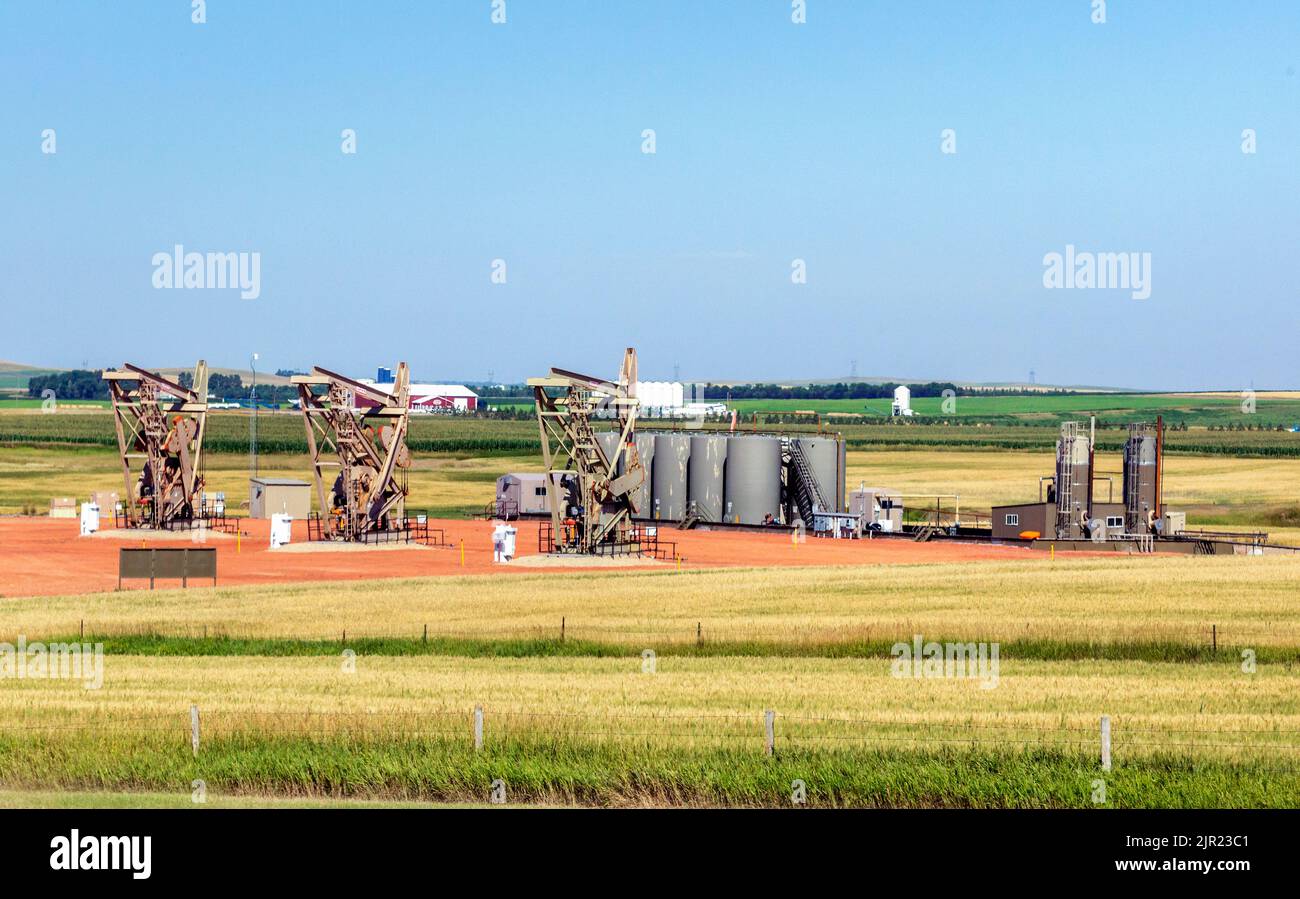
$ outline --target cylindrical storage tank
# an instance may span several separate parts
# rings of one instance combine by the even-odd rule
[[[1126,510],[1126,527],[1137,533],[1149,533],[1148,513],[1156,511],[1157,499],[1157,467],[1158,463],[1157,436],[1153,431],[1135,430],[1127,440],[1124,449],[1123,491]]]
[[[1082,536],[1081,517],[1090,512],[1088,497],[1089,482],[1091,478],[1090,464],[1090,440],[1086,434],[1076,433],[1072,438],[1064,428],[1062,438],[1058,440],[1055,485],[1057,493],[1057,510],[1067,510],[1068,516],[1067,531],[1057,536],[1076,538]]]
[[[838,512],[843,510],[844,496],[844,474],[842,462],[842,442],[832,437],[801,437],[791,440],[800,450],[817,482],[818,488],[827,506],[820,511],[827,512]]]
[[[639,432],[635,436],[635,443],[637,451],[644,473],[644,480],[641,487],[633,493],[637,507],[637,511],[634,517],[638,519],[653,519],[652,487],[653,465],[655,453],[655,434]],[[620,474],[624,473],[621,466]]]
[[[658,434],[655,438],[652,504],[651,517],[665,521],[680,521],[686,517],[688,494],[688,469],[692,438],[683,434]]]
[[[724,484],[728,437],[712,435],[697,435],[690,438],[688,501],[689,508],[702,520],[710,522],[722,522],[725,506]]]
[[[597,440],[606,456],[607,459],[614,460],[618,445],[619,432],[614,431],[601,431],[596,434]],[[616,475],[618,466],[616,464]]]
[[[727,522],[756,525],[761,525],[767,515],[779,518],[782,461],[780,438],[757,436],[728,437],[724,490],[724,518]]]

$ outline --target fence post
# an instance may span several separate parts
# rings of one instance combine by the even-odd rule
[[[191,740],[193,756],[197,758],[199,750],[200,740],[200,719],[198,705],[192,704],[190,708]]]
[[[1212,652],[1217,655],[1217,625],[1212,625]]]
[[[476,752],[481,751],[483,746],[483,710],[481,705],[476,705],[474,711],[473,727],[474,735],[474,747]]]
[[[697,622],[697,647],[702,645],[702,622]]]
[[[1109,715],[1103,715],[1100,719],[1100,735],[1101,767],[1103,771],[1111,771],[1111,720]]]
[[[427,645],[428,639],[428,627],[427,623],[423,625],[423,629],[422,642]]]
[[[566,618],[562,615],[561,628],[560,640],[562,643],[565,641],[566,633]]]
[[[764,715],[765,719],[765,754],[768,756],[774,756],[774,722],[775,714],[774,710],[766,710]]]

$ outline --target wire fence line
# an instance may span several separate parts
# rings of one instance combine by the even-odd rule
[[[503,626],[481,626],[472,622],[417,624],[401,627],[347,624],[294,626],[273,630],[242,623],[185,624],[141,622],[123,623],[76,619],[57,625],[42,624],[47,640],[165,639],[276,642],[338,642],[341,646],[358,641],[410,643],[488,640],[579,641],[625,644],[632,640],[673,646],[715,643],[750,643],[846,645],[856,644],[910,643],[918,636],[937,642],[1015,643],[1019,641],[1052,641],[1094,645],[1125,643],[1165,643],[1213,649],[1248,648],[1251,644],[1300,647],[1300,621],[1273,624],[1105,625],[1060,625],[1049,622],[1004,628],[999,633],[982,629],[963,632],[963,626],[923,621],[881,624],[848,621],[810,624],[737,625],[703,621],[680,621],[651,626],[584,622],[563,617],[550,621],[529,621]],[[12,634],[4,639],[13,645],[21,638],[32,642],[31,634]]]
[[[1113,757],[1136,761],[1156,757],[1243,762],[1300,771],[1300,725],[1287,719],[1250,726],[1208,720],[1203,728],[1161,724],[1140,718],[1064,716],[1051,721],[1003,720],[850,715],[780,714],[771,709],[751,712],[682,712],[659,710],[608,712],[475,707],[427,707],[376,711],[207,708],[120,715],[105,713],[64,721],[8,719],[0,722],[0,743],[11,744],[36,738],[84,737],[107,744],[124,736],[173,748],[188,744],[197,758],[206,744],[237,751],[270,741],[303,741],[354,748],[413,744],[475,750],[510,747],[537,748],[609,746],[627,749],[719,747],[744,753],[778,754],[784,749],[806,752],[846,750],[949,750],[962,748],[990,752],[1053,750],[1096,759],[1107,770]]]

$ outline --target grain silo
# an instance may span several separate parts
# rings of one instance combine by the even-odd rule
[[[780,438],[754,435],[729,437],[727,442],[724,491],[725,500],[724,517],[728,523],[762,525],[766,516],[780,517],[780,504],[782,458]]]
[[[653,475],[652,512],[654,519],[666,521],[680,521],[686,517],[689,462],[691,447],[691,438],[684,434],[660,434],[655,436],[654,447],[655,465]]]
[[[689,507],[697,517],[706,522],[719,522],[723,520],[725,505],[724,485],[728,438],[720,435],[697,435],[690,438],[690,449],[688,495]]]
[[[1123,492],[1125,508],[1125,526],[1129,533],[1142,534],[1151,533],[1150,521],[1159,519],[1162,513],[1160,483],[1163,436],[1163,422],[1159,420],[1155,426],[1148,424],[1134,424],[1129,426],[1129,434],[1123,451]]]

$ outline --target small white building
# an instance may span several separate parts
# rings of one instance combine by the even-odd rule
[[[904,385],[899,385],[894,392],[894,397],[891,409],[891,416],[895,417],[910,416],[915,415],[910,405],[910,388]]]

